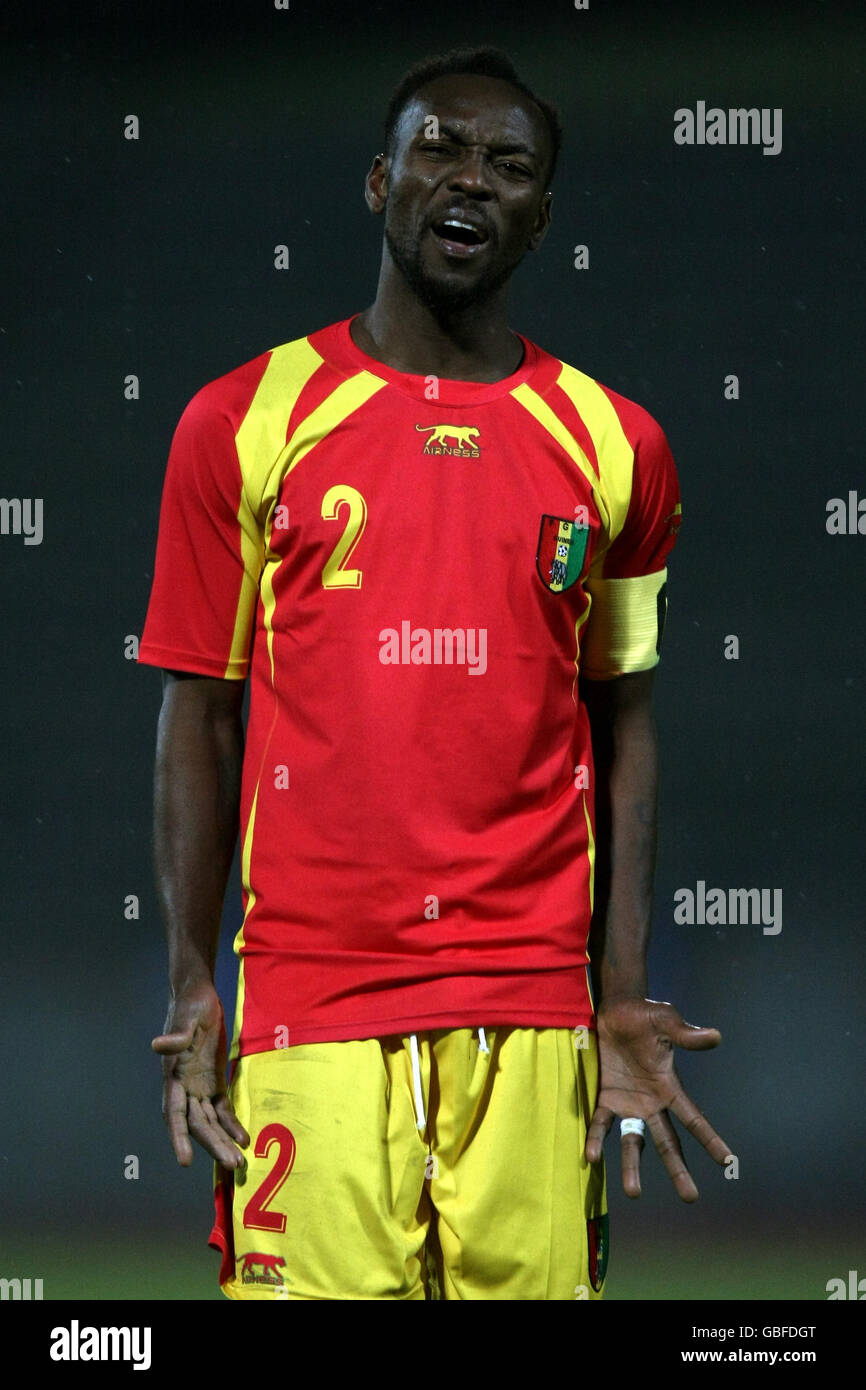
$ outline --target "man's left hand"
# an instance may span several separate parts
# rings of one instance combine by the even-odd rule
[[[674,1114],[717,1163],[724,1165],[732,1156],[730,1150],[685,1092],[674,1067],[674,1046],[700,1051],[715,1047],[722,1041],[717,1029],[697,1027],[686,1023],[672,1004],[635,997],[625,997],[600,1006],[597,1019],[600,1072],[599,1095],[584,1147],[587,1160],[593,1164],[601,1159],[603,1142],[616,1116],[644,1120],[680,1198],[688,1203],[698,1199],[698,1191],[686,1165],[678,1137],[667,1112]],[[637,1199],[641,1192],[639,1171],[643,1140],[638,1134],[626,1134],[621,1138],[623,1186],[627,1196]]]

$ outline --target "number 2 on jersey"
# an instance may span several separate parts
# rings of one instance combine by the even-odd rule
[[[245,1228],[284,1233],[286,1225],[286,1214],[268,1210],[267,1204],[278,1192],[291,1170],[295,1156],[295,1138],[286,1126],[273,1122],[263,1128],[257,1138],[254,1151],[256,1157],[265,1158],[274,1143],[278,1146],[277,1158],[268,1174],[247,1202],[243,1218],[243,1224]]]
[[[344,530],[322,572],[322,583],[324,588],[361,588],[362,570],[354,568],[344,568],[344,563],[352,554],[365,528],[367,513],[366,503],[362,495],[353,487],[346,485],[334,485],[327,491],[322,501],[321,514],[324,520],[337,520],[341,507],[348,505],[349,513]]]

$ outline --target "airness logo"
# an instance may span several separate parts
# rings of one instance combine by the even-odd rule
[[[430,426],[415,425],[416,431],[427,433],[430,437],[424,442],[423,453],[429,455],[452,455],[460,457],[480,458],[480,446],[475,442],[481,430],[477,427],[456,425],[443,423]],[[446,443],[447,438],[455,441],[453,446]]]
[[[272,1285],[283,1285],[284,1281],[280,1268],[285,1265],[285,1258],[260,1252],[253,1251],[238,1257],[238,1263],[242,1264],[241,1273],[241,1281],[245,1284],[250,1283]]]

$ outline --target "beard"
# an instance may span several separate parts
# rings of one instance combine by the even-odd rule
[[[456,275],[452,278],[438,277],[430,272],[423,263],[420,238],[396,237],[386,222],[384,236],[392,259],[417,299],[437,317],[447,317],[479,305],[494,295],[506,284],[526,253],[526,249],[506,263],[492,264],[470,283],[462,283]]]

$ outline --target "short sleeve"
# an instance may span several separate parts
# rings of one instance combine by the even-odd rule
[[[607,680],[628,673],[652,669],[659,661],[667,604],[667,558],[675,543],[682,515],[679,481],[669,446],[661,427],[644,411],[640,411],[641,425],[635,442],[629,502],[622,529],[593,561],[585,587],[592,600],[581,652],[581,672],[590,679]]]
[[[249,671],[250,648],[263,559],[263,532],[245,497],[232,420],[220,403],[213,383],[196,394],[183,412],[172,440],[162,493],[153,583],[138,656],[139,663],[231,679],[244,679]]]

